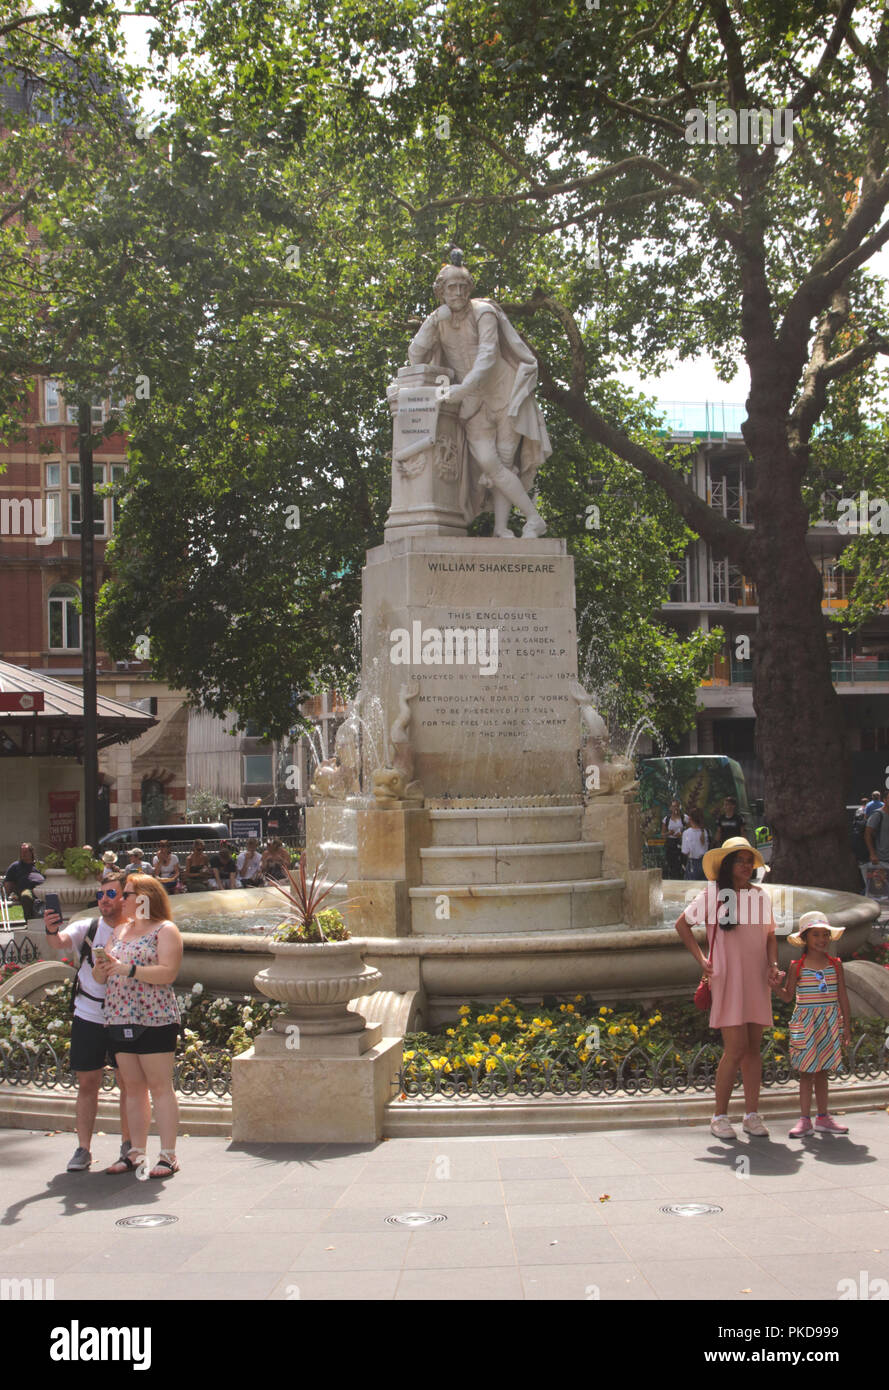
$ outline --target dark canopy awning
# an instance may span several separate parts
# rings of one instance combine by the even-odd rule
[[[81,757],[83,745],[83,691],[54,678],[44,671],[34,671],[0,661],[0,694],[43,694],[43,708],[36,712],[0,711],[0,757],[29,757],[34,756]],[[157,718],[116,701],[101,696],[97,698],[99,748],[131,741],[158,723]]]

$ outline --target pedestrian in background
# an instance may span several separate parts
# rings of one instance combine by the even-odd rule
[[[20,858],[9,865],[4,877],[4,887],[13,891],[22,907],[25,920],[39,916],[35,900],[34,889],[44,882],[44,877],[36,868],[34,847],[30,842],[22,842],[20,849]]]
[[[204,840],[195,839],[192,850],[186,859],[185,870],[185,885],[189,893],[207,891],[212,874],[210,862],[205,852]]]
[[[697,810],[689,810],[687,818],[690,823],[683,833],[681,847],[685,865],[684,876],[687,881],[703,880],[705,876],[702,865],[703,858],[709,848],[709,835],[703,824],[702,814]]]
[[[154,856],[153,867],[155,874],[167,893],[174,893],[178,885],[180,872],[180,863],[177,855],[173,853],[169,840],[160,840],[158,847],[158,854]]]
[[[143,862],[143,851],[138,847],[132,847],[129,852],[129,862],[124,872],[125,877],[135,874],[147,874],[153,876],[153,871],[150,865]]]
[[[291,855],[284,845],[281,839],[276,837],[272,839],[262,856],[261,863],[261,872],[266,880],[270,879],[277,882],[286,882],[286,869],[291,866]]]
[[[246,849],[239,854],[237,860],[237,870],[240,887],[257,887],[262,886],[262,858],[258,851],[258,840],[252,837],[247,840]]]
[[[871,795],[871,799],[865,808],[865,815],[869,817],[873,816],[878,811],[883,809],[885,804],[884,800],[879,790],[874,790]]]
[[[682,879],[681,853],[681,841],[686,822],[681,810],[681,804],[677,798],[671,801],[668,813],[662,820],[662,828],[665,838],[665,878],[672,880]]]
[[[714,847],[720,847],[732,838],[742,837],[745,824],[745,820],[738,812],[738,804],[736,798],[730,795],[724,799],[721,814],[717,817],[714,841]]]
[[[218,853],[210,857],[210,862],[216,889],[231,889],[237,888],[237,865],[231,844],[227,841],[221,841]]]

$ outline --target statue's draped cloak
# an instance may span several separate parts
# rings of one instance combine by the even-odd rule
[[[507,413],[521,439],[514,466],[524,488],[530,495],[539,467],[553,451],[544,418],[534,396],[538,375],[536,358],[509,321],[505,313],[493,300],[472,299],[469,306],[477,324],[482,313],[493,311],[497,318],[499,351],[504,360],[515,372],[512,392],[507,408]],[[460,502],[467,524],[483,511],[491,509],[492,501],[487,481],[475,476],[469,464],[467,438],[462,431],[459,492]],[[436,324],[431,326],[433,341],[432,351],[424,349],[424,359],[434,366],[445,365],[444,353]],[[428,318],[413,341],[411,347],[428,331]]]

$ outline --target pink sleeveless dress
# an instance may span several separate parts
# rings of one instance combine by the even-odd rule
[[[710,982],[712,1000],[709,1022],[713,1029],[750,1023],[770,1027],[773,1021],[771,992],[768,983],[768,937],[775,929],[768,895],[756,885],[739,893],[739,922],[727,932],[716,924],[716,900],[715,885],[709,884],[690,906],[690,914],[696,912],[694,920],[707,922],[708,938],[713,944],[711,957],[714,967]]]

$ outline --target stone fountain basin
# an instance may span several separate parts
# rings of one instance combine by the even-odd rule
[[[364,959],[382,972],[381,990],[399,993],[416,992],[417,1006],[412,1012],[412,1027],[420,1016],[428,1028],[454,1016],[457,1005],[470,998],[495,1001],[504,997],[589,992],[601,1000],[690,997],[699,976],[693,960],[682,945],[672,925],[632,929],[619,925],[566,931],[449,937],[364,938]],[[186,931],[183,963],[178,982],[186,987],[200,981],[208,990],[233,994],[256,994],[253,977],[270,963],[269,938],[254,935],[220,935]],[[857,895],[814,889],[794,889],[794,916],[819,908],[846,933],[836,945],[839,956],[846,958],[862,946],[879,911],[878,903]],[[237,890],[223,893],[192,894],[174,901],[174,917],[265,905],[256,890]],[[668,881],[663,884],[665,907],[675,921],[687,901],[688,884]],[[799,952],[779,936],[779,962],[784,969]],[[272,890],[262,894],[279,913],[281,898]],[[770,896],[781,890],[779,885],[763,885]],[[702,945],[706,935],[702,926],[695,931]]]

